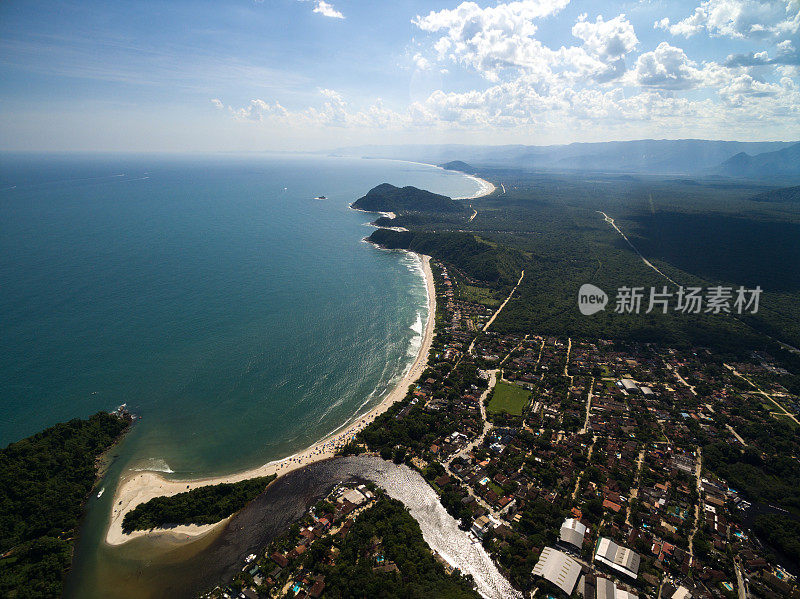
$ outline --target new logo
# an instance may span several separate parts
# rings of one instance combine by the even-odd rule
[[[608,302],[608,296],[603,290],[589,283],[582,285],[579,290],[578,297],[578,306],[581,314],[588,316],[596,313],[604,309]]]

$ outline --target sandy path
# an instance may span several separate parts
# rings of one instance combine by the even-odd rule
[[[115,494],[109,528],[106,535],[106,542],[112,545],[119,545],[137,537],[157,535],[167,535],[173,540],[189,540],[208,533],[223,524],[226,520],[210,525],[190,525],[152,531],[135,531],[130,534],[122,533],[122,523],[124,516],[138,505],[158,496],[169,496],[207,485],[239,481],[273,474],[282,475],[313,462],[333,457],[338,448],[348,443],[355,435],[396,402],[404,398],[410,386],[422,373],[426,367],[432,341],[435,321],[436,297],[429,256],[421,256],[426,283],[429,313],[419,353],[409,370],[386,397],[373,409],[339,431],[296,454],[253,469],[223,476],[186,480],[170,480],[155,472],[132,472],[121,479]]]

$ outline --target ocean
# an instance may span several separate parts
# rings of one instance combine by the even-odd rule
[[[424,281],[418,259],[405,253],[381,251],[362,241],[374,216],[349,209],[349,204],[380,182],[416,186],[455,197],[473,196],[480,186],[472,178],[429,166],[395,161],[296,155],[2,155],[0,161],[0,444],[5,445],[58,422],[125,405],[141,418],[116,453],[116,459],[103,484],[112,489],[123,470],[143,468],[189,477],[227,473],[290,455],[332,432],[378,402],[416,356],[427,311]],[[81,551],[99,539],[113,491],[91,502]]]

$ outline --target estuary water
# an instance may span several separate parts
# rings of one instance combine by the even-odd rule
[[[420,525],[425,541],[454,567],[473,577],[478,591],[486,599],[513,599],[522,597],[500,573],[480,543],[458,527],[457,521],[445,511],[435,492],[417,472],[373,456],[360,455],[316,462],[279,478],[262,494],[232,518],[223,529],[188,546],[141,538],[120,547],[102,546],[94,568],[74,572],[66,597],[116,599],[188,599],[231,579],[242,566],[244,556],[262,551],[272,540],[286,531],[292,522],[304,514],[308,508],[324,497],[339,483],[370,481],[385,489],[388,495],[403,502]]]

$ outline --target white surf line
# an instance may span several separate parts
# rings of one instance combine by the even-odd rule
[[[598,213],[602,214],[606,222],[608,222],[621,236],[644,263],[644,264],[669,281],[674,285],[679,286],[679,284],[667,275],[661,271],[647,259],[646,259],[636,247],[627,237],[615,223],[614,219],[609,217],[605,212],[597,211]]]

